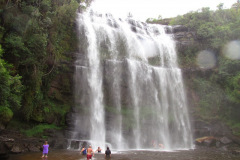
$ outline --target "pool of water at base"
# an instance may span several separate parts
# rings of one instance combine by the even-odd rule
[[[111,158],[111,160],[240,160],[240,155],[235,155],[229,152],[223,151],[216,149],[207,148],[203,149],[186,150],[178,151],[173,151],[169,152],[165,151],[137,150],[133,150],[123,151],[113,152]],[[79,151],[63,150],[55,150],[51,151],[50,149],[49,153],[48,158],[43,160],[85,160],[86,160],[86,157],[80,154]],[[36,152],[32,153],[26,153],[22,154],[10,155],[9,159],[7,160],[42,160],[44,159],[40,157],[42,156],[41,152]],[[105,157],[103,153],[96,153],[93,158],[92,160],[105,160]]]

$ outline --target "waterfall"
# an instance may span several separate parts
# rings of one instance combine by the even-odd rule
[[[76,57],[74,82],[75,84],[75,94],[74,120],[75,124],[72,139],[76,139],[89,141],[94,148],[100,147],[104,148],[108,145],[117,150],[126,149],[140,149],[159,148],[158,144],[163,144],[165,150],[188,149],[193,148],[192,136],[187,107],[187,103],[181,71],[178,67],[175,47],[175,43],[170,34],[165,33],[165,27],[160,25],[152,25],[128,19],[124,20],[115,18],[109,14],[104,15],[88,12],[84,14],[78,14],[77,22],[78,26],[79,48],[79,52]]]

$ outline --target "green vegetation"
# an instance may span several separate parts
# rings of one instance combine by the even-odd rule
[[[33,127],[33,128],[26,130],[22,130],[23,133],[29,137],[37,137],[42,136],[42,135],[44,131],[44,130],[49,129],[60,129],[60,128],[54,125],[42,124],[38,125]],[[45,136],[42,138],[46,138],[46,136]]]
[[[1,46],[0,44],[0,115],[1,119],[0,122],[0,126],[4,126],[8,123],[7,122],[11,120],[13,115],[13,111],[15,111],[19,109],[21,105],[20,106],[22,95],[21,97],[21,92],[23,87],[20,80],[22,78],[18,75],[13,73],[15,72],[11,69],[14,68],[3,59],[1,58],[2,56],[2,51]]]
[[[223,4],[218,4],[218,10],[212,11],[208,8],[203,8],[199,11],[187,13],[187,14],[173,18],[170,23],[172,25],[183,25],[190,29],[188,30],[195,33],[194,38],[194,44],[180,51],[179,62],[182,68],[195,68],[197,72],[191,76],[191,78],[186,81],[196,95],[196,102],[195,115],[206,121],[216,120],[216,119],[225,121],[234,131],[235,134],[240,134],[239,126],[240,120],[239,114],[240,112],[240,68],[239,51],[237,52],[238,48],[233,48],[235,47],[226,45],[230,42],[235,42],[239,43],[240,35],[240,7],[239,3],[235,3],[231,9],[223,9]],[[203,50],[208,50],[216,56],[217,63],[213,68],[206,70],[202,70],[198,68],[197,60],[198,53]],[[227,56],[232,50],[236,56],[234,57]],[[231,49],[226,49],[228,47]]]
[[[11,120],[13,115],[13,112],[7,107],[0,106],[0,113],[1,119],[0,126],[3,125],[4,126],[7,122]]]
[[[5,121],[0,120],[0,126],[6,126],[7,122],[13,117],[18,119],[27,123],[31,121],[39,123],[53,123],[57,125],[65,125],[65,115],[69,110],[73,103],[71,87],[72,76],[69,73],[70,69],[67,63],[71,63],[73,59],[72,56],[78,49],[78,40],[76,35],[75,22],[77,9],[84,11],[85,7],[79,8],[79,3],[84,2],[88,5],[92,1],[78,0],[11,0],[2,0],[0,3],[0,40],[1,44],[0,49],[0,116],[5,117]]]
[[[146,23],[157,24],[168,25],[172,19],[173,18],[167,18],[163,19],[161,15],[159,15],[158,18],[148,18],[146,21]]]

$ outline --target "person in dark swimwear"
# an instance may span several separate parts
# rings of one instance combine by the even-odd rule
[[[101,149],[102,150],[99,146],[98,148],[95,152],[101,153]]]
[[[84,145],[80,153],[80,154],[85,155],[87,154],[87,149],[85,147]]]
[[[105,158],[111,158],[111,151],[108,146],[107,149],[105,152]]]

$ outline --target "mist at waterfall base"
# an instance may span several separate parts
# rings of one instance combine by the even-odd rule
[[[75,65],[75,74],[74,79],[75,87],[75,103],[73,121],[75,122],[74,129],[71,133],[70,144],[74,141],[80,141],[78,150],[82,147],[82,142],[90,143],[95,149],[99,146],[104,149],[108,146],[113,150],[140,149],[160,149],[159,143],[164,145],[163,150],[193,149],[193,143],[187,107],[187,102],[183,83],[181,70],[178,68],[175,44],[170,34],[166,34],[166,31],[171,32],[171,28],[167,28],[160,25],[150,25],[130,19],[125,20],[119,19],[115,19],[109,14],[96,14],[91,11],[83,14],[78,14],[77,23],[78,23],[79,51]]]

